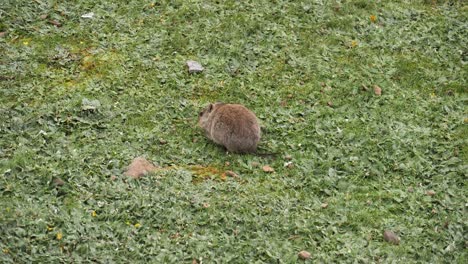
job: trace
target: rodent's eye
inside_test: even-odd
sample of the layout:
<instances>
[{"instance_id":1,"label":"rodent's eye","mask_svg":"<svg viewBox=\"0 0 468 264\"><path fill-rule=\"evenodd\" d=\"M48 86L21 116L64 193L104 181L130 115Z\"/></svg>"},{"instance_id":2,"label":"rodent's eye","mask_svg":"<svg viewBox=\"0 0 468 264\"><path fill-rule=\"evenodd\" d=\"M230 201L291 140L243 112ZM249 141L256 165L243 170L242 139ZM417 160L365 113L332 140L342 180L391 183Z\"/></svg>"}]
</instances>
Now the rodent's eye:
<instances>
[{"instance_id":1,"label":"rodent's eye","mask_svg":"<svg viewBox=\"0 0 468 264\"><path fill-rule=\"evenodd\" d=\"M199 112L199 116L202 116L203 112Z\"/></svg>"}]
</instances>

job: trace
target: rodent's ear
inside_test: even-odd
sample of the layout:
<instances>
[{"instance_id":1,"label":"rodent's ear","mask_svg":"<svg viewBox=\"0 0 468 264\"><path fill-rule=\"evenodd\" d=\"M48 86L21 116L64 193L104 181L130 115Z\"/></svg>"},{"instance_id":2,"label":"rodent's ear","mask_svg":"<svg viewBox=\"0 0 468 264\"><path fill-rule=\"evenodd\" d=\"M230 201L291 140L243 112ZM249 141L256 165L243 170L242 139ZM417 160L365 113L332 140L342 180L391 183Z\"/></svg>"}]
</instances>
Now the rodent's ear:
<instances>
[{"instance_id":1,"label":"rodent's ear","mask_svg":"<svg viewBox=\"0 0 468 264\"><path fill-rule=\"evenodd\" d=\"M211 112L213 109L213 104L210 104L208 108L208 112Z\"/></svg>"}]
</instances>

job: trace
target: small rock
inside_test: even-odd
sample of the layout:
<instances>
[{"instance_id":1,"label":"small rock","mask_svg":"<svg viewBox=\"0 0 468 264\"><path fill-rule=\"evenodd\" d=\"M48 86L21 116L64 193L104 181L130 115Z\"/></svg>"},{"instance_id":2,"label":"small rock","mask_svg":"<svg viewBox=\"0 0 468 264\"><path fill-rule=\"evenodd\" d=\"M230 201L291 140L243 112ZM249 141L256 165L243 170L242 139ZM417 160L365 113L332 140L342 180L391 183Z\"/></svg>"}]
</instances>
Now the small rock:
<instances>
[{"instance_id":1,"label":"small rock","mask_svg":"<svg viewBox=\"0 0 468 264\"><path fill-rule=\"evenodd\" d=\"M397 245L400 243L400 238L393 232L389 230L385 230L383 234L384 240L390 243Z\"/></svg>"},{"instance_id":2,"label":"small rock","mask_svg":"<svg viewBox=\"0 0 468 264\"><path fill-rule=\"evenodd\" d=\"M429 196L433 196L437 193L436 192L432 190L429 190L425 193Z\"/></svg>"},{"instance_id":3,"label":"small rock","mask_svg":"<svg viewBox=\"0 0 468 264\"><path fill-rule=\"evenodd\" d=\"M124 174L124 175L129 176L135 179L137 179L157 169L157 167L156 167L148 161L142 157L136 157L131 163L127 168L127 169Z\"/></svg>"},{"instance_id":4,"label":"small rock","mask_svg":"<svg viewBox=\"0 0 468 264\"><path fill-rule=\"evenodd\" d=\"M322 203L321 206L322 209L324 209L328 207L328 203Z\"/></svg>"},{"instance_id":5,"label":"small rock","mask_svg":"<svg viewBox=\"0 0 468 264\"><path fill-rule=\"evenodd\" d=\"M329 107L333 107L333 103L330 101L328 101L327 104Z\"/></svg>"},{"instance_id":6,"label":"small rock","mask_svg":"<svg viewBox=\"0 0 468 264\"><path fill-rule=\"evenodd\" d=\"M164 145L167 144L167 141L163 139L159 139L159 141L160 145Z\"/></svg>"},{"instance_id":7,"label":"small rock","mask_svg":"<svg viewBox=\"0 0 468 264\"><path fill-rule=\"evenodd\" d=\"M269 173L273 173L274 171L275 170L271 167L267 165L266 165L262 167L263 171Z\"/></svg>"},{"instance_id":8,"label":"small rock","mask_svg":"<svg viewBox=\"0 0 468 264\"><path fill-rule=\"evenodd\" d=\"M101 104L99 100L90 100L86 98L83 98L82 101L82 110L87 111L91 110L95 110L101 107Z\"/></svg>"},{"instance_id":9,"label":"small rock","mask_svg":"<svg viewBox=\"0 0 468 264\"><path fill-rule=\"evenodd\" d=\"M311 258L311 254L309 252L305 251L301 251L298 253L298 257L303 260L306 260Z\"/></svg>"},{"instance_id":10,"label":"small rock","mask_svg":"<svg viewBox=\"0 0 468 264\"><path fill-rule=\"evenodd\" d=\"M93 12L89 12L91 13L88 13L81 15L81 18L86 18L90 19L94 17L94 13Z\"/></svg>"},{"instance_id":11,"label":"small rock","mask_svg":"<svg viewBox=\"0 0 468 264\"><path fill-rule=\"evenodd\" d=\"M374 94L378 96L381 96L382 92L382 90L379 86L375 85L373 86L374 88Z\"/></svg>"},{"instance_id":12,"label":"small rock","mask_svg":"<svg viewBox=\"0 0 468 264\"><path fill-rule=\"evenodd\" d=\"M195 73L202 72L204 69L202 65L198 62L196 61L190 60L185 63L187 64L189 73Z\"/></svg>"}]
</instances>

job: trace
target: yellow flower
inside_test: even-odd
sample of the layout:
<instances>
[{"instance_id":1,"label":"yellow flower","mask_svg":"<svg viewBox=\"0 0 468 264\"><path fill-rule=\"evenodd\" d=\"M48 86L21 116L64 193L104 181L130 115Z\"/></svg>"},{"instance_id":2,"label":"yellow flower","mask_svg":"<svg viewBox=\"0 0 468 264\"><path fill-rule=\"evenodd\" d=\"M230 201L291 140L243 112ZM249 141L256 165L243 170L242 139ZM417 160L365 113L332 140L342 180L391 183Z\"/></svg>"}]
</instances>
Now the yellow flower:
<instances>
[{"instance_id":1,"label":"yellow flower","mask_svg":"<svg viewBox=\"0 0 468 264\"><path fill-rule=\"evenodd\" d=\"M29 41L23 41L23 45L27 46L28 44L29 46Z\"/></svg>"},{"instance_id":2,"label":"yellow flower","mask_svg":"<svg viewBox=\"0 0 468 264\"><path fill-rule=\"evenodd\" d=\"M47 230L50 231L51 231L55 228L48 226L47 226Z\"/></svg>"},{"instance_id":3,"label":"yellow flower","mask_svg":"<svg viewBox=\"0 0 468 264\"><path fill-rule=\"evenodd\" d=\"M432 92L430 96L432 97L430 98L435 98L436 96L434 92L433 93Z\"/></svg>"},{"instance_id":4,"label":"yellow flower","mask_svg":"<svg viewBox=\"0 0 468 264\"><path fill-rule=\"evenodd\" d=\"M141 226L141 224L140 223L136 223L134 226L137 228L140 228Z\"/></svg>"},{"instance_id":5,"label":"yellow flower","mask_svg":"<svg viewBox=\"0 0 468 264\"><path fill-rule=\"evenodd\" d=\"M353 48L357 46L358 44L359 43L355 40L354 40L352 41L351 42L351 47L353 47Z\"/></svg>"},{"instance_id":6,"label":"yellow flower","mask_svg":"<svg viewBox=\"0 0 468 264\"><path fill-rule=\"evenodd\" d=\"M91 213L92 217L96 217L97 215L97 213L93 210Z\"/></svg>"},{"instance_id":7,"label":"yellow flower","mask_svg":"<svg viewBox=\"0 0 468 264\"><path fill-rule=\"evenodd\" d=\"M370 18L371 22L374 22L372 23L376 22L377 18L375 15L371 15Z\"/></svg>"},{"instance_id":8,"label":"yellow flower","mask_svg":"<svg viewBox=\"0 0 468 264\"><path fill-rule=\"evenodd\" d=\"M60 232L56 234L56 238L57 240L61 240L63 238L63 234Z\"/></svg>"},{"instance_id":9,"label":"yellow flower","mask_svg":"<svg viewBox=\"0 0 468 264\"><path fill-rule=\"evenodd\" d=\"M5 248L3 249L3 253L8 254L9 253L9 249Z\"/></svg>"},{"instance_id":10,"label":"yellow flower","mask_svg":"<svg viewBox=\"0 0 468 264\"><path fill-rule=\"evenodd\" d=\"M153 7L155 6L155 3L151 3L150 6Z\"/></svg>"}]
</instances>

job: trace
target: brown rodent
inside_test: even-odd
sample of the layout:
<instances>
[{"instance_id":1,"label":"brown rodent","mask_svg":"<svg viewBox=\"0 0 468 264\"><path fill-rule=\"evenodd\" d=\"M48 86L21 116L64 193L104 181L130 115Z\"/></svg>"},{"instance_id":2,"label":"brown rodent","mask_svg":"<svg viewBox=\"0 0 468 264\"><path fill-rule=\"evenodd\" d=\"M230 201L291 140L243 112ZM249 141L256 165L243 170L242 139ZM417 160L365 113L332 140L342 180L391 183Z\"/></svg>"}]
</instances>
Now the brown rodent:
<instances>
[{"instance_id":1,"label":"brown rodent","mask_svg":"<svg viewBox=\"0 0 468 264\"><path fill-rule=\"evenodd\" d=\"M216 143L224 146L229 151L239 153L255 153L257 149L257 145L261 136L261 131L256 117L254 113L242 105L236 104L214 103L215 104L210 104L201 112L199 114L198 122L200 127L204 130L207 137Z\"/></svg>"}]
</instances>

